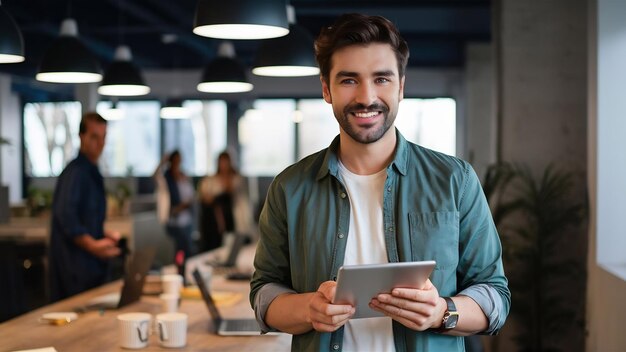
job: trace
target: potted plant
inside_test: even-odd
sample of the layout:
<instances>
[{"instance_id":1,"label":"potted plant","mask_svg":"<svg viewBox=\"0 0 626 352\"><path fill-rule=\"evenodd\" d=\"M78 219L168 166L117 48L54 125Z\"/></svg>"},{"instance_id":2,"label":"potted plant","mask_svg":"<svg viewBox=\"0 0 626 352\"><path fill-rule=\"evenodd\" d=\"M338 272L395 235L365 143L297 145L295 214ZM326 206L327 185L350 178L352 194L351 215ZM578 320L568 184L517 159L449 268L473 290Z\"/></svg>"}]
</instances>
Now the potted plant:
<instances>
[{"instance_id":1,"label":"potted plant","mask_svg":"<svg viewBox=\"0 0 626 352\"><path fill-rule=\"evenodd\" d=\"M586 217L586 203L572 198L574 174L558 170L554 165L548 166L539 178L535 178L528 167L501 163L489 167L483 186L486 196L489 201L503 245L503 258L512 295L511 317L521 323L514 340L520 351L558 351L563 349L561 342L570 337L563 335L568 330L563 327L573 321L580 333L584 335L584 322L579 314L580 306L574 303L584 299L584 289L580 292L574 288L585 280L585 258L577 257L566 251L568 241L578 241L576 228Z\"/></svg>"}]
</instances>

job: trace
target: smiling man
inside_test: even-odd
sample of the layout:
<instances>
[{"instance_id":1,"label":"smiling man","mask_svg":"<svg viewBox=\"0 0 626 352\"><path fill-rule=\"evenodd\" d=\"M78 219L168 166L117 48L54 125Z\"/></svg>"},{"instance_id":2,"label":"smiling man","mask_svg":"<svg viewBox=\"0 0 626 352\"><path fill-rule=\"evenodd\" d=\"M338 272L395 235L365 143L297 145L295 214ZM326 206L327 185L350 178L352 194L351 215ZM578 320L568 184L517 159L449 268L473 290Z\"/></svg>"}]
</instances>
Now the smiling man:
<instances>
[{"instance_id":1,"label":"smiling man","mask_svg":"<svg viewBox=\"0 0 626 352\"><path fill-rule=\"evenodd\" d=\"M393 126L403 94L409 48L393 24L382 17L348 14L340 17L333 26L323 29L316 42L316 57L320 67L323 98L331 105L341 130L329 147L289 167L276 177L270 188L259 222L260 238L256 253L250 300L264 331L279 330L293 334L292 351L465 351L462 336L480 333L495 334L503 325L510 308L510 295L501 260L501 246L486 200L474 171L465 161L424 148L406 141ZM371 300L370 307L385 314L382 318L353 319L353 306L332 304L336 286L335 280L339 266L422 260L435 260L437 264L430 279L421 289L395 288L390 294L381 294Z\"/></svg>"}]
</instances>

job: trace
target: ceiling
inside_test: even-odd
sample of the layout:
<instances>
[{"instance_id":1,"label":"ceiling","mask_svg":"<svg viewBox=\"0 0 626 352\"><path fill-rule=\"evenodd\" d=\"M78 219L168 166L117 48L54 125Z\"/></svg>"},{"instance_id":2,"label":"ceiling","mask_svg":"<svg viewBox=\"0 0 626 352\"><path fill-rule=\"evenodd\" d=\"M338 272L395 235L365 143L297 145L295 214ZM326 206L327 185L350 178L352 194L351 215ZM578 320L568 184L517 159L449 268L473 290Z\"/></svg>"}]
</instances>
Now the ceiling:
<instances>
[{"instance_id":1,"label":"ceiling","mask_svg":"<svg viewBox=\"0 0 626 352\"><path fill-rule=\"evenodd\" d=\"M64 18L71 17L77 19L79 36L85 45L97 56L104 67L112 61L115 48L121 43L129 45L132 51L134 62L143 69L199 69L215 57L220 40L202 37L192 33L193 18L197 0L2 0L2 6L17 22L24 36L26 61L22 63L0 65L0 72L16 75L27 80L34 77L40 60L48 46L58 35L60 24ZM490 40L490 0L441 0L437 1L413 0L398 1L388 0L290 0L290 4L295 8L297 24L307 29L313 38L318 35L320 28L330 25L341 13L354 12L381 15L393 21L409 44L410 50L409 67L463 67L465 43L470 42L484 42ZM234 41L237 55L248 67L252 65L260 40Z\"/></svg>"}]
</instances>

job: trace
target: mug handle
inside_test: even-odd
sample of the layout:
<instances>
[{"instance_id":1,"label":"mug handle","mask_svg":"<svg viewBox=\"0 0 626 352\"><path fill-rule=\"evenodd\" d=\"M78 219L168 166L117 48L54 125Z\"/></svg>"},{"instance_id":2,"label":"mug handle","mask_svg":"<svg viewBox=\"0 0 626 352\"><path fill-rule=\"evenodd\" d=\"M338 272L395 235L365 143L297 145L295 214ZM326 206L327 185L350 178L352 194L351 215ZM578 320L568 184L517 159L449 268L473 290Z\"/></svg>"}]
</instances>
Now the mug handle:
<instances>
[{"instance_id":1,"label":"mug handle","mask_svg":"<svg viewBox=\"0 0 626 352\"><path fill-rule=\"evenodd\" d=\"M146 327L146 332L145 337L142 337L142 332L139 326L138 325L137 329L139 340L142 342L147 342L148 338L148 330ZM147 327L148 322L146 321L144 321L140 323L140 326L146 325Z\"/></svg>"},{"instance_id":2,"label":"mug handle","mask_svg":"<svg viewBox=\"0 0 626 352\"><path fill-rule=\"evenodd\" d=\"M166 341L169 339L167 335L167 328L166 330L165 325L162 321L158 321L157 324L158 324L160 340L162 341Z\"/></svg>"}]
</instances>

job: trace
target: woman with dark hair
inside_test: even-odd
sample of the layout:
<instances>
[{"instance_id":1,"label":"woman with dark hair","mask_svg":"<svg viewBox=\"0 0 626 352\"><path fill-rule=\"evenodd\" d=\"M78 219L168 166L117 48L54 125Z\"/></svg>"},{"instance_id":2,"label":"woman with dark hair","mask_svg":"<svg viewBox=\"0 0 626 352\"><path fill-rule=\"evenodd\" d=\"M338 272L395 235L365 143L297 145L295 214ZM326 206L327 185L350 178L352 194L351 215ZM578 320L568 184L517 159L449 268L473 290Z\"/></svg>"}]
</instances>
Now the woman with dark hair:
<instances>
[{"instance_id":1,"label":"woman with dark hair","mask_svg":"<svg viewBox=\"0 0 626 352\"><path fill-rule=\"evenodd\" d=\"M190 180L183 172L181 168L182 157L179 151L175 150L170 154L165 156L157 168L154 174L155 178L160 178L165 181L166 187L169 194L169 208L166 229L168 235L173 238L175 245L175 253L182 251L185 259L192 255L192 231L193 221L192 206L195 192L192 184ZM163 171L164 165L168 165L167 169Z\"/></svg>"},{"instance_id":2,"label":"woman with dark hair","mask_svg":"<svg viewBox=\"0 0 626 352\"><path fill-rule=\"evenodd\" d=\"M242 179L235 168L229 153L225 151L218 155L217 171L215 175L204 177L199 186L199 194L202 207L202 215L200 223L202 246L203 251L219 248L222 244L223 235L230 232L243 233L249 233L251 224L251 213L248 200L245 193Z\"/></svg>"}]
</instances>

